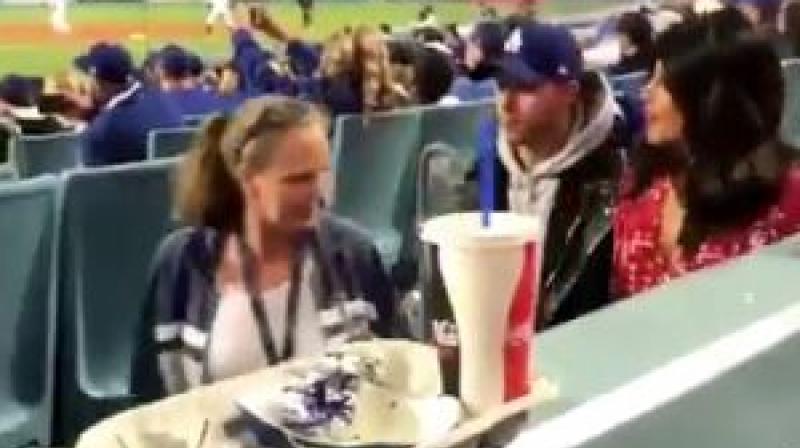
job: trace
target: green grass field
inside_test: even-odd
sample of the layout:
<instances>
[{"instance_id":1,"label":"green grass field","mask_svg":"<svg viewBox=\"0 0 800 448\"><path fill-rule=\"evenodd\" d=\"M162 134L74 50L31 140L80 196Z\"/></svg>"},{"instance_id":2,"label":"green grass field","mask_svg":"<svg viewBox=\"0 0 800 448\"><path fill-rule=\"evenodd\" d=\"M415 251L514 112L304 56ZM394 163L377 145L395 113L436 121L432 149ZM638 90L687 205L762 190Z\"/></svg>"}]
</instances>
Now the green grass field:
<instances>
[{"instance_id":1,"label":"green grass field","mask_svg":"<svg viewBox=\"0 0 800 448\"><path fill-rule=\"evenodd\" d=\"M180 43L196 50L209 57L225 57L229 52L228 32L221 27L210 37L202 33L206 9L202 1L184 4L70 4L69 20L73 28L73 34L58 37L49 31L47 9L43 6L0 6L0 74L10 72L37 74L50 74L63 70L94 38L89 30L94 28L134 30L144 36L121 35L116 39L124 42L139 59L149 48L155 48L169 41ZM374 0L370 1L341 1L331 2L317 1L314 27L303 36L314 39L323 38L346 24L377 23L385 22L398 26L406 25L413 21L422 4L431 2L415 1L393 2ZM587 12L626 2L623 0L546 0L544 9L546 14L559 15ZM469 2L434 2L440 22L465 22L474 18L477 11ZM294 1L270 4L270 9L279 20L293 30L301 31L299 12ZM164 27L180 28L174 35L164 36ZM28 32L39 32L39 36L25 37ZM5 32L13 27L18 34ZM159 33L148 32L160 29Z\"/></svg>"}]
</instances>

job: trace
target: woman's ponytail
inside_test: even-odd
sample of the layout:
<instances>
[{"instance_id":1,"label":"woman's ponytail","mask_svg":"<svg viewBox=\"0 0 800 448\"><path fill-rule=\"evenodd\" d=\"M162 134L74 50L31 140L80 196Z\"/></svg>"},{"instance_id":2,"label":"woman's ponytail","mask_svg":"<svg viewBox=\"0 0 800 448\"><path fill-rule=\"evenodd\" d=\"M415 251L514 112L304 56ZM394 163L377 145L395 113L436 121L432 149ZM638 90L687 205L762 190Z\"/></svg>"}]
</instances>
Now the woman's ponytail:
<instances>
[{"instance_id":1,"label":"woman's ponytail","mask_svg":"<svg viewBox=\"0 0 800 448\"><path fill-rule=\"evenodd\" d=\"M204 125L192 150L188 153L181 170L177 196L178 209L183 222L190 225L210 227L222 232L236 231L241 228L241 222L243 214L243 195L240 185L224 157L222 147L222 142L230 120L227 116L220 115L211 119Z\"/></svg>"}]
</instances>

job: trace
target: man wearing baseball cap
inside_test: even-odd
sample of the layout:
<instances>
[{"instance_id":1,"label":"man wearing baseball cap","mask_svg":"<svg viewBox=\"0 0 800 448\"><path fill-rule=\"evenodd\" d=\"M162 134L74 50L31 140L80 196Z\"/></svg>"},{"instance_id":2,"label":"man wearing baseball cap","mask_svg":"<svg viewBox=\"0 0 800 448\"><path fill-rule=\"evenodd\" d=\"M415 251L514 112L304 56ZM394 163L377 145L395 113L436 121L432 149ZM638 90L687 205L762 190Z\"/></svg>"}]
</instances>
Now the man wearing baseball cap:
<instances>
[{"instance_id":1,"label":"man wearing baseball cap","mask_svg":"<svg viewBox=\"0 0 800 448\"><path fill-rule=\"evenodd\" d=\"M542 23L528 22L513 30L506 41L498 76L501 92L498 108L499 119L496 125L481 130L481 157L492 157L497 167L494 178L496 197L483 200L493 200L497 208L540 217L544 226L538 318L537 327L541 329L569 320L606 304L609 299L609 277L612 249L610 218L626 139L625 126L609 85L600 74L584 71L580 49L571 32L565 27Z\"/></svg>"},{"instance_id":2,"label":"man wearing baseball cap","mask_svg":"<svg viewBox=\"0 0 800 448\"><path fill-rule=\"evenodd\" d=\"M182 124L180 112L176 105L157 90L145 87L135 77L133 61L127 50L119 45L101 42L92 46L87 53L75 59L75 66L91 76L93 80L92 92L93 100L99 111L90 124L86 132L87 139L83 163L90 166L106 165L146 159L147 135L152 129L177 127Z\"/></svg>"},{"instance_id":3,"label":"man wearing baseball cap","mask_svg":"<svg viewBox=\"0 0 800 448\"><path fill-rule=\"evenodd\" d=\"M160 51L156 65L161 91L175 103L183 116L192 116L209 115L221 111L226 108L223 100L213 91L197 82L197 79L192 72L194 55L187 50L174 44L169 44Z\"/></svg>"},{"instance_id":4,"label":"man wearing baseball cap","mask_svg":"<svg viewBox=\"0 0 800 448\"><path fill-rule=\"evenodd\" d=\"M470 76L477 80L493 77L497 74L497 63L504 53L504 47L505 41L508 36L508 30L504 23L497 21L483 21L475 24L471 30L466 40L466 46L464 58L465 69L467 70Z\"/></svg>"},{"instance_id":5,"label":"man wearing baseball cap","mask_svg":"<svg viewBox=\"0 0 800 448\"><path fill-rule=\"evenodd\" d=\"M39 107L40 93L35 79L13 74L9 74L0 78L0 164L8 161L8 152L12 138L16 135L42 135L71 130L70 126L54 116L42 113Z\"/></svg>"}]
</instances>

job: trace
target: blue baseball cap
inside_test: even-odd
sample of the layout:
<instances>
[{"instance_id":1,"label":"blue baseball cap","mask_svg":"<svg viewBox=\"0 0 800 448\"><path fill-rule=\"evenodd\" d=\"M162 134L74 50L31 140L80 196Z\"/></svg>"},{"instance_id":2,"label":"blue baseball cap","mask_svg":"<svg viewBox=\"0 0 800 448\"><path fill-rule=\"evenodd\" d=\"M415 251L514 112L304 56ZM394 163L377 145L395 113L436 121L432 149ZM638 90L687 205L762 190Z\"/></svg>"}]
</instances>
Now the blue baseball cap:
<instances>
[{"instance_id":1,"label":"blue baseball cap","mask_svg":"<svg viewBox=\"0 0 800 448\"><path fill-rule=\"evenodd\" d=\"M182 79L190 75L191 67L191 62L190 55L186 50L179 46L174 44L168 44L160 52L159 57L160 65L165 74L171 78Z\"/></svg>"},{"instance_id":2,"label":"blue baseball cap","mask_svg":"<svg viewBox=\"0 0 800 448\"><path fill-rule=\"evenodd\" d=\"M193 76L202 76L206 69L206 65L203 59L198 55L193 53L189 53L189 73Z\"/></svg>"},{"instance_id":3,"label":"blue baseball cap","mask_svg":"<svg viewBox=\"0 0 800 448\"><path fill-rule=\"evenodd\" d=\"M128 51L122 46L105 42L102 42L92 45L87 53L76 58L73 62L77 68L99 80L123 84L129 81L134 74L134 65L131 57Z\"/></svg>"},{"instance_id":4,"label":"blue baseball cap","mask_svg":"<svg viewBox=\"0 0 800 448\"><path fill-rule=\"evenodd\" d=\"M507 31L505 26L499 22L486 21L475 24L469 36L469 40L477 44L480 48L486 61L492 61L503 56Z\"/></svg>"},{"instance_id":5,"label":"blue baseball cap","mask_svg":"<svg viewBox=\"0 0 800 448\"><path fill-rule=\"evenodd\" d=\"M36 105L37 92L33 80L29 78L20 75L10 74L0 79L0 100L14 107L31 107Z\"/></svg>"},{"instance_id":6,"label":"blue baseball cap","mask_svg":"<svg viewBox=\"0 0 800 448\"><path fill-rule=\"evenodd\" d=\"M504 50L504 55L500 64L500 71L498 80L502 88L532 86L547 82L566 82L578 80L583 71L583 62L581 50L575 38L567 27L559 25L531 22L520 26L511 32L505 43Z\"/></svg>"}]
</instances>

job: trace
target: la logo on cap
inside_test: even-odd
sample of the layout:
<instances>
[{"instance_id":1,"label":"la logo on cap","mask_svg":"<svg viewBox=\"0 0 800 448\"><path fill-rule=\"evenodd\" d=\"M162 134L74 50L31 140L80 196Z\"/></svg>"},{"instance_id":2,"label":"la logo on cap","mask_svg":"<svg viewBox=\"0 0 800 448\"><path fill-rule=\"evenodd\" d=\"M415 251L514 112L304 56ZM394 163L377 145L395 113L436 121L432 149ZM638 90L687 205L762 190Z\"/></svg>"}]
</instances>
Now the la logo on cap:
<instances>
[{"instance_id":1,"label":"la logo on cap","mask_svg":"<svg viewBox=\"0 0 800 448\"><path fill-rule=\"evenodd\" d=\"M564 65L560 65L557 71L560 76L566 76L570 73L569 72L568 68Z\"/></svg>"},{"instance_id":2,"label":"la logo on cap","mask_svg":"<svg viewBox=\"0 0 800 448\"><path fill-rule=\"evenodd\" d=\"M516 29L510 36L507 40L505 44L505 51L511 53L519 53L522 45L522 38L520 29Z\"/></svg>"}]
</instances>

